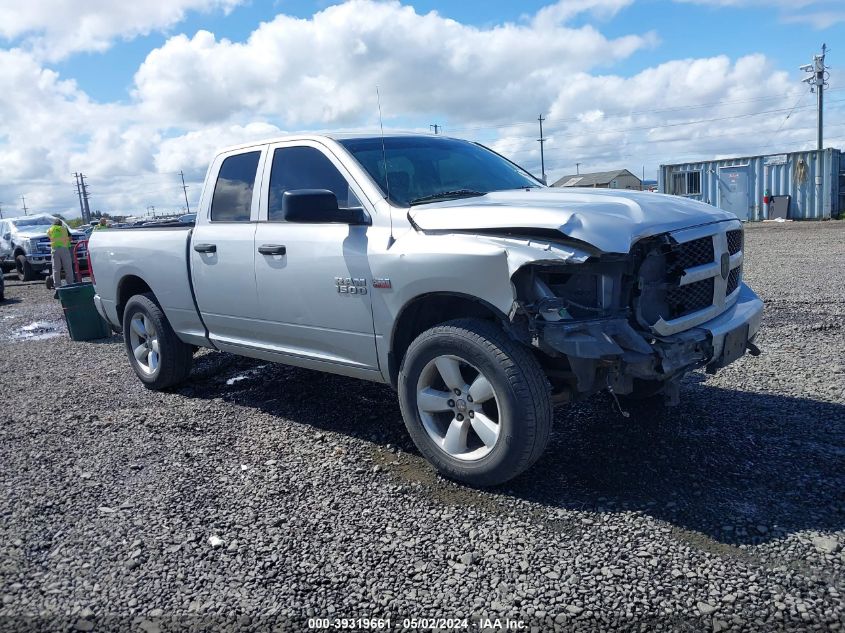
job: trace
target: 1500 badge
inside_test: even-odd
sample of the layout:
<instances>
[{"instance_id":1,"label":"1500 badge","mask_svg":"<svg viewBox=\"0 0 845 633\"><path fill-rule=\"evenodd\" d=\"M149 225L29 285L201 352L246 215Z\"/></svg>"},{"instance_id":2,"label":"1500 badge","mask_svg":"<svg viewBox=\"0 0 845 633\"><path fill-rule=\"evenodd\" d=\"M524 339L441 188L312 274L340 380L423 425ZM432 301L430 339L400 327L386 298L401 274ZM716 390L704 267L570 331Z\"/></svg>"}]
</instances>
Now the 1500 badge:
<instances>
[{"instance_id":1,"label":"1500 badge","mask_svg":"<svg viewBox=\"0 0 845 633\"><path fill-rule=\"evenodd\" d=\"M367 294L367 282L365 278L353 278L335 277L335 282L338 293L345 294L355 294L362 295Z\"/></svg>"}]
</instances>

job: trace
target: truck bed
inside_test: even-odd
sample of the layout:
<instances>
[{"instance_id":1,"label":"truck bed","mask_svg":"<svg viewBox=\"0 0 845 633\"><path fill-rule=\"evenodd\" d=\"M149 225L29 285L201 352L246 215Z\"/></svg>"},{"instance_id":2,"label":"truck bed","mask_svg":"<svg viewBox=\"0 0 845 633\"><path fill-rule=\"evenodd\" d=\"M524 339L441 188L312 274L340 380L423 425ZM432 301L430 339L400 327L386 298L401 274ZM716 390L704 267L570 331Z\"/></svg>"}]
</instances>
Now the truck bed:
<instances>
[{"instance_id":1,"label":"truck bed","mask_svg":"<svg viewBox=\"0 0 845 633\"><path fill-rule=\"evenodd\" d=\"M189 249L193 225L164 223L160 224L93 232L89 244L89 249L95 277L95 287L105 313L113 324L121 324L122 305L128 297L121 296L131 283L145 283L155 295L181 339L188 343L201 344L206 340L206 332L197 310L189 273ZM116 285L122 279L121 286Z\"/></svg>"}]
</instances>

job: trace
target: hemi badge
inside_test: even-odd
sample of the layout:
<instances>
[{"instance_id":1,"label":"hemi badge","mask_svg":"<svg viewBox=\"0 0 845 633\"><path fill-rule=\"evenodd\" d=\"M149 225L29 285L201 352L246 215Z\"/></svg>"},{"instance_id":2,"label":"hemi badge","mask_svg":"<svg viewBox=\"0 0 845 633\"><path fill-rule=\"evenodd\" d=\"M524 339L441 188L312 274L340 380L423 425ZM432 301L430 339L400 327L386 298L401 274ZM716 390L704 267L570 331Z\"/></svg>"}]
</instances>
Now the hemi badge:
<instances>
[{"instance_id":1,"label":"hemi badge","mask_svg":"<svg viewBox=\"0 0 845 633\"><path fill-rule=\"evenodd\" d=\"M387 289L391 289L392 287L390 278L373 278L372 285L373 288Z\"/></svg>"}]
</instances>

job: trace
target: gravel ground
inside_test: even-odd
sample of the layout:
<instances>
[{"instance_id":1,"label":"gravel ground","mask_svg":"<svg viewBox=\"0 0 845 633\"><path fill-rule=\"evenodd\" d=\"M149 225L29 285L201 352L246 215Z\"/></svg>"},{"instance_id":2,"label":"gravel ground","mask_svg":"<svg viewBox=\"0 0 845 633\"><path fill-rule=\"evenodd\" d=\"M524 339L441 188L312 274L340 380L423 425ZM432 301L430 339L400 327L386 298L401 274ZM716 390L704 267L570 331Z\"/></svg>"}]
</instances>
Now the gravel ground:
<instances>
[{"instance_id":1,"label":"gravel ground","mask_svg":"<svg viewBox=\"0 0 845 633\"><path fill-rule=\"evenodd\" d=\"M749 226L745 277L767 302L758 358L748 357L711 378L698 373L687 378L679 407L619 416L604 396L558 412L550 449L534 469L500 489L477 492L434 475L409 443L392 390L383 386L211 352L199 353L190 383L171 393L145 391L129 368L120 338L74 344L62 330L60 309L41 283L22 284L7 277L7 300L0 308L0 370L2 377L0 539L0 628L7 630L304 630L308 617L389 618L396 629L408 618L470 618L464 630L479 631L481 617L518 620L532 630L845 630L845 284L845 222Z\"/></svg>"}]
</instances>

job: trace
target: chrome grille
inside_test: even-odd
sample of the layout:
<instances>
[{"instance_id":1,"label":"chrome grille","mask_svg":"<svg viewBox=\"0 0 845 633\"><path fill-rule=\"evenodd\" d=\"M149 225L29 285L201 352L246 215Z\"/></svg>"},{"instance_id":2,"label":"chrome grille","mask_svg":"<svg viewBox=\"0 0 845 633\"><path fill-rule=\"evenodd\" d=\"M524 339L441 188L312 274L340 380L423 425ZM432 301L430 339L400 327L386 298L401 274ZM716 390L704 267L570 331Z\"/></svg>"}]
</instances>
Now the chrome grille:
<instances>
[{"instance_id":1,"label":"chrome grille","mask_svg":"<svg viewBox=\"0 0 845 633\"><path fill-rule=\"evenodd\" d=\"M667 300L671 313L671 318L678 318L707 308L712 305L714 288L714 278L709 278L691 284L670 288L667 294Z\"/></svg>"},{"instance_id":2,"label":"chrome grille","mask_svg":"<svg viewBox=\"0 0 845 633\"><path fill-rule=\"evenodd\" d=\"M727 281L726 291L725 292L726 296L728 296L734 292L738 287L740 282L741 272L741 266L738 266L730 271Z\"/></svg>"},{"instance_id":3,"label":"chrome grille","mask_svg":"<svg viewBox=\"0 0 845 633\"><path fill-rule=\"evenodd\" d=\"M660 251L654 251L641 268L640 295L637 301L638 317L660 335L671 335L699 325L717 316L734 304L742 281L743 244L744 240L742 225L739 221L728 221L684 229L670 233L669 237L673 242L669 249L664 249L665 256L662 265Z\"/></svg>"},{"instance_id":4,"label":"chrome grille","mask_svg":"<svg viewBox=\"0 0 845 633\"><path fill-rule=\"evenodd\" d=\"M677 255L676 261L681 268L686 269L709 263L713 261L713 242L711 236L703 237L683 244Z\"/></svg>"},{"instance_id":5,"label":"chrome grille","mask_svg":"<svg viewBox=\"0 0 845 633\"><path fill-rule=\"evenodd\" d=\"M727 240L729 253L732 255L741 251L743 246L743 232L741 229L727 231Z\"/></svg>"}]
</instances>

